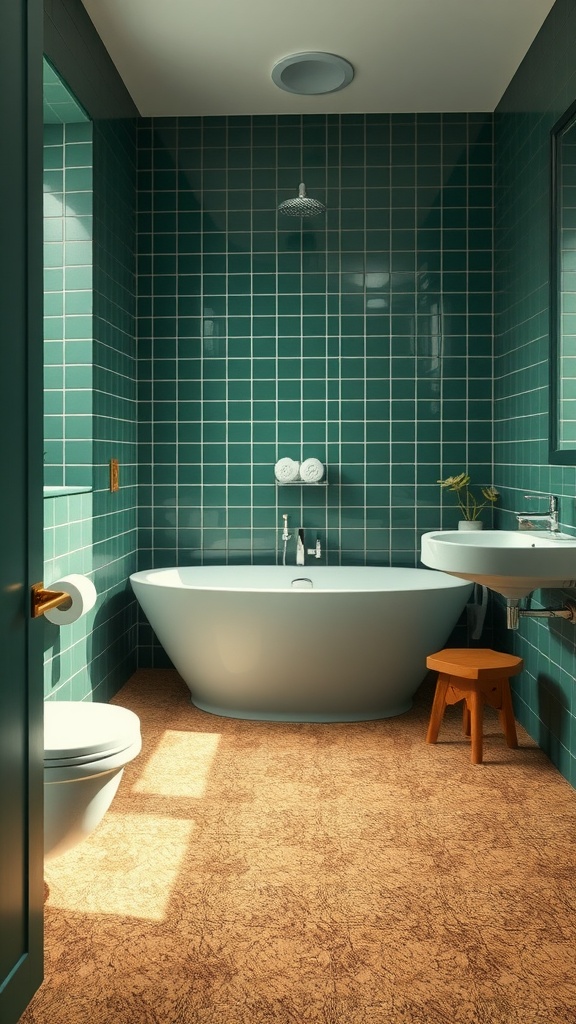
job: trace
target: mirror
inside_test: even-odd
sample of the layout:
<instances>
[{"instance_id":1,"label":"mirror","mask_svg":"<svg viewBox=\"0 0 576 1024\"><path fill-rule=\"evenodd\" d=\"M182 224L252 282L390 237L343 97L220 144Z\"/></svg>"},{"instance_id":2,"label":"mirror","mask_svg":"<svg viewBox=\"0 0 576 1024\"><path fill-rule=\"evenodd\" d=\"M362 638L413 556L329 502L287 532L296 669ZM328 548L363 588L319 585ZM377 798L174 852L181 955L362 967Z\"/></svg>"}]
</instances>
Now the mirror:
<instances>
[{"instance_id":1,"label":"mirror","mask_svg":"<svg viewBox=\"0 0 576 1024\"><path fill-rule=\"evenodd\" d=\"M551 137L552 141L551 164L552 169L551 192L550 342L550 462L561 464L576 464L576 102L566 112L553 127Z\"/></svg>"},{"instance_id":2,"label":"mirror","mask_svg":"<svg viewBox=\"0 0 576 1024\"><path fill-rule=\"evenodd\" d=\"M92 488L92 347L93 327L92 272L93 214L92 176L92 122L46 57L43 69L44 112L44 497L51 497Z\"/></svg>"}]
</instances>

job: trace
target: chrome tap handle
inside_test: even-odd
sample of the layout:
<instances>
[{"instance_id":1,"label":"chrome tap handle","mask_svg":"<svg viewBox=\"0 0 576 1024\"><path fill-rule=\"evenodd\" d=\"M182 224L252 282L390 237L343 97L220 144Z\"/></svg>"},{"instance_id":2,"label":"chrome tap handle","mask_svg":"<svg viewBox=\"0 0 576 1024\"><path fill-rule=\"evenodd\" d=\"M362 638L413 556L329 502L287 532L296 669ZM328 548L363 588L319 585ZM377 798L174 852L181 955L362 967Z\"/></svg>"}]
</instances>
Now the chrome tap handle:
<instances>
[{"instance_id":1,"label":"chrome tap handle","mask_svg":"<svg viewBox=\"0 0 576 1024\"><path fill-rule=\"evenodd\" d=\"M320 559L322 554L321 547L321 543L319 538L316 539L315 547L307 550L307 554L314 557L316 559Z\"/></svg>"},{"instance_id":2,"label":"chrome tap handle","mask_svg":"<svg viewBox=\"0 0 576 1024\"><path fill-rule=\"evenodd\" d=\"M548 500L550 513L554 513L558 511L558 500L557 496L551 495L547 496L541 495L532 496L534 495L524 495L525 500L530 501L537 501Z\"/></svg>"}]
</instances>

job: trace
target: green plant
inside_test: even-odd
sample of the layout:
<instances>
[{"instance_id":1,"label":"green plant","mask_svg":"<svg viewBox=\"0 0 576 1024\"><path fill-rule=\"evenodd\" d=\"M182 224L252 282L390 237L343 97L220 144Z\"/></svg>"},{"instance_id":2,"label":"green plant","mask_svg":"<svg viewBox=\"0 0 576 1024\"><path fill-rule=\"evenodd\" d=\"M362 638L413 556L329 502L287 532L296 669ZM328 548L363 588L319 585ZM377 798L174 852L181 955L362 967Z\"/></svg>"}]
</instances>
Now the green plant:
<instances>
[{"instance_id":1,"label":"green plant","mask_svg":"<svg viewBox=\"0 0 576 1024\"><path fill-rule=\"evenodd\" d=\"M492 485L480 488L481 494L484 500L478 499L470 488L470 476L466 472L437 481L443 488L456 494L458 507L464 519L470 521L475 521L478 517L480 512L488 505L494 505L499 496L499 492Z\"/></svg>"}]
</instances>

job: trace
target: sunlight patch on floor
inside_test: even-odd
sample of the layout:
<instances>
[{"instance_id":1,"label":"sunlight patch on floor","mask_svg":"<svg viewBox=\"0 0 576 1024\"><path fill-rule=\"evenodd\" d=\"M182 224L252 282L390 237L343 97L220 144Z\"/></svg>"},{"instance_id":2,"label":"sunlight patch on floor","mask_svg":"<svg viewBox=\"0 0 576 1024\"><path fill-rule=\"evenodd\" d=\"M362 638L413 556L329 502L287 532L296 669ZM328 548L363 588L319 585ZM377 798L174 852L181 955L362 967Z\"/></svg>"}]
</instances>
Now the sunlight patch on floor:
<instances>
[{"instance_id":1,"label":"sunlight patch on floor","mask_svg":"<svg viewBox=\"0 0 576 1024\"><path fill-rule=\"evenodd\" d=\"M85 914L112 915L155 921L164 921L195 824L191 821L145 814L119 814L109 811L102 823L90 839L47 865L46 878L50 892L49 907ZM90 884L90 878L97 878L97 884Z\"/></svg>"},{"instance_id":2,"label":"sunlight patch on floor","mask_svg":"<svg viewBox=\"0 0 576 1024\"><path fill-rule=\"evenodd\" d=\"M209 773L220 741L220 734L167 730L146 763L133 787L134 792L152 795L200 798L205 796Z\"/></svg>"}]
</instances>

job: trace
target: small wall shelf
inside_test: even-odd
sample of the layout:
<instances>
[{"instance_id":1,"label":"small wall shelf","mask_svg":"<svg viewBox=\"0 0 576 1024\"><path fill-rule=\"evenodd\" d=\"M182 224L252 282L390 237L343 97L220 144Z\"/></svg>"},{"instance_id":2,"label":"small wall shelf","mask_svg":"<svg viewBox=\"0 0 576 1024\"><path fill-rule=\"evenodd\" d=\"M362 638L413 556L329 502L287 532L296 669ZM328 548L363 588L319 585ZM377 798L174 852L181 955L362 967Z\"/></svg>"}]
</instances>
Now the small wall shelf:
<instances>
[{"instance_id":1,"label":"small wall shelf","mask_svg":"<svg viewBox=\"0 0 576 1024\"><path fill-rule=\"evenodd\" d=\"M70 485L47 485L43 487L43 495L44 499L51 498L57 498L82 493L88 493L92 492L92 486Z\"/></svg>"},{"instance_id":2,"label":"small wall shelf","mask_svg":"<svg viewBox=\"0 0 576 1024\"><path fill-rule=\"evenodd\" d=\"M324 479L320 481L308 481L298 480L285 482L276 480L275 482L278 487L325 487L328 485L328 481Z\"/></svg>"}]
</instances>

